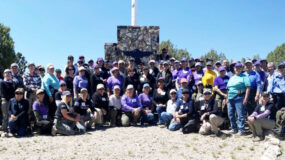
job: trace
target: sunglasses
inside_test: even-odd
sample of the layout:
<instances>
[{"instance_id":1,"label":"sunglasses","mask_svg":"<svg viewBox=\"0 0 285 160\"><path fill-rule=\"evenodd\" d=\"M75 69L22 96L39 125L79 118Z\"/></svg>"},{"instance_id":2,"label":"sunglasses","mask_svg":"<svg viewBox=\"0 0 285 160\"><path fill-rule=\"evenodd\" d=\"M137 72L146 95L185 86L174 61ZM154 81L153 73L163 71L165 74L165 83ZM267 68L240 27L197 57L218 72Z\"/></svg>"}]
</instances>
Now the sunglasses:
<instances>
[{"instance_id":1,"label":"sunglasses","mask_svg":"<svg viewBox=\"0 0 285 160\"><path fill-rule=\"evenodd\" d=\"M5 74L8 74L9 75L13 73L9 72L5 72Z\"/></svg>"},{"instance_id":2,"label":"sunglasses","mask_svg":"<svg viewBox=\"0 0 285 160\"><path fill-rule=\"evenodd\" d=\"M62 87L67 86L65 85L59 85Z\"/></svg>"},{"instance_id":3,"label":"sunglasses","mask_svg":"<svg viewBox=\"0 0 285 160\"><path fill-rule=\"evenodd\" d=\"M211 95L211 93L204 93L204 95Z\"/></svg>"},{"instance_id":4,"label":"sunglasses","mask_svg":"<svg viewBox=\"0 0 285 160\"><path fill-rule=\"evenodd\" d=\"M45 70L41 68L41 69L38 70L40 71L45 71Z\"/></svg>"},{"instance_id":5,"label":"sunglasses","mask_svg":"<svg viewBox=\"0 0 285 160\"><path fill-rule=\"evenodd\" d=\"M23 93L21 92L17 92L14 94L19 95L23 95Z\"/></svg>"},{"instance_id":6,"label":"sunglasses","mask_svg":"<svg viewBox=\"0 0 285 160\"><path fill-rule=\"evenodd\" d=\"M75 70L72 68L67 69L70 71L71 71Z\"/></svg>"}]
</instances>

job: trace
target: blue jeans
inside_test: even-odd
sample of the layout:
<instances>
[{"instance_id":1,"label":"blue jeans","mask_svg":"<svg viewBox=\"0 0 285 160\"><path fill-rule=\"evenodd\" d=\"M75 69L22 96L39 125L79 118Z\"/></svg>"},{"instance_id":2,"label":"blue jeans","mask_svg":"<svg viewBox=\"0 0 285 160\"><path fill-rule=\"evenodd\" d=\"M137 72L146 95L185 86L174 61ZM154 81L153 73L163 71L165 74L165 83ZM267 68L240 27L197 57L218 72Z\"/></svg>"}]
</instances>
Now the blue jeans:
<instances>
[{"instance_id":1,"label":"blue jeans","mask_svg":"<svg viewBox=\"0 0 285 160\"><path fill-rule=\"evenodd\" d=\"M179 130L182 126L182 125L178 123L175 121L169 125L169 129L170 131L174 131Z\"/></svg>"},{"instance_id":2,"label":"blue jeans","mask_svg":"<svg viewBox=\"0 0 285 160\"><path fill-rule=\"evenodd\" d=\"M17 119L17 120L13 122L11 121L8 122L8 123L10 130L10 131L13 135L17 133L19 137L20 136L25 136L26 134L27 125L25 120L21 119Z\"/></svg>"},{"instance_id":3,"label":"blue jeans","mask_svg":"<svg viewBox=\"0 0 285 160\"><path fill-rule=\"evenodd\" d=\"M143 113L142 118L142 123L146 123L145 122L151 125L154 125L155 124L155 120L154 115L153 113L149 113L147 114Z\"/></svg>"},{"instance_id":4,"label":"blue jeans","mask_svg":"<svg viewBox=\"0 0 285 160\"><path fill-rule=\"evenodd\" d=\"M170 113L166 112L162 112L161 115L162 122L166 125L170 124L171 120L173 119L173 115Z\"/></svg>"},{"instance_id":5,"label":"blue jeans","mask_svg":"<svg viewBox=\"0 0 285 160\"><path fill-rule=\"evenodd\" d=\"M166 107L162 107L158 106L157 105L156 110L158 114L158 124L163 124L161 116L161 113L164 111L166 111Z\"/></svg>"},{"instance_id":6,"label":"blue jeans","mask_svg":"<svg viewBox=\"0 0 285 160\"><path fill-rule=\"evenodd\" d=\"M238 96L232 99L229 99L227 106L228 108L228 116L231 124L231 128L234 130L239 130L237 131L242 132L246 131L244 130L246 115L246 108L243 104L243 101L244 97L240 97ZM237 120L236 122L236 118L235 114L237 111Z\"/></svg>"}]
</instances>

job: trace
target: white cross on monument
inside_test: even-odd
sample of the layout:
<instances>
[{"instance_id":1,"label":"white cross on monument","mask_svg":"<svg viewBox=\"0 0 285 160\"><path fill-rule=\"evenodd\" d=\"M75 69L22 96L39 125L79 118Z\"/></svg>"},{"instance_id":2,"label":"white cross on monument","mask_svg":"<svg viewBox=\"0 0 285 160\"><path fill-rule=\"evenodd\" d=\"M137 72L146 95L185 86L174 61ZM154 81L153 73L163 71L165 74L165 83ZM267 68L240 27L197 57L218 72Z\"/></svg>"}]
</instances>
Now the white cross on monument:
<instances>
[{"instance_id":1,"label":"white cross on monument","mask_svg":"<svg viewBox=\"0 0 285 160\"><path fill-rule=\"evenodd\" d=\"M138 3L136 2L139 0L132 0L132 14L131 25L133 26L137 26L137 7Z\"/></svg>"}]
</instances>

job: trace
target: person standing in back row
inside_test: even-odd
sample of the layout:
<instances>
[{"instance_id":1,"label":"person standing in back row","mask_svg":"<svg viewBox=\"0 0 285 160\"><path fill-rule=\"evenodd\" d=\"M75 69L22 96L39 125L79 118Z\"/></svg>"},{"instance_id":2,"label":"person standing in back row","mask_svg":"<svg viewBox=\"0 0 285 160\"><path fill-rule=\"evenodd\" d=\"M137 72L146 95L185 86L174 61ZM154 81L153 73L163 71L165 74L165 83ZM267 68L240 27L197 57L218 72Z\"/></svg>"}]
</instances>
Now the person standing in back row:
<instances>
[{"instance_id":1,"label":"person standing in back row","mask_svg":"<svg viewBox=\"0 0 285 160\"><path fill-rule=\"evenodd\" d=\"M8 113L9 107L9 101L14 97L14 93L17 87L17 86L16 82L12 81L12 73L10 69L5 69L4 72L4 77L3 81L0 82L0 92L1 100L2 120L2 128L3 132L1 136L3 137L7 137L8 135L8 121L9 111Z\"/></svg>"},{"instance_id":2,"label":"person standing in back row","mask_svg":"<svg viewBox=\"0 0 285 160\"><path fill-rule=\"evenodd\" d=\"M231 125L232 130L231 133L234 134L239 133L239 135L244 135L245 130L245 126L246 112L245 108L249 94L250 90L250 82L249 77L242 73L243 67L241 63L236 63L235 66L235 75L231 77L229 81L227 86L228 92L228 98L227 103L228 111L228 115ZM237 114L237 123L236 120L236 112Z\"/></svg>"}]
</instances>

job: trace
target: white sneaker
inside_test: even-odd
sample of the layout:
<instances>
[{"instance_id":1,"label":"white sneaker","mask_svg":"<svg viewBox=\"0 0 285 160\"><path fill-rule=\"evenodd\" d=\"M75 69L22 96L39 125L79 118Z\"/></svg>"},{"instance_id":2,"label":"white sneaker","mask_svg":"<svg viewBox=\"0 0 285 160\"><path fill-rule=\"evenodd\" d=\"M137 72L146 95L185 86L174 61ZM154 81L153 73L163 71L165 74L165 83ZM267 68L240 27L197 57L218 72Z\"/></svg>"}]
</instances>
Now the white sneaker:
<instances>
[{"instance_id":1,"label":"white sneaker","mask_svg":"<svg viewBox=\"0 0 285 160\"><path fill-rule=\"evenodd\" d=\"M56 125L53 125L52 130L51 132L52 136L56 136L56 132L57 130L55 126Z\"/></svg>"},{"instance_id":2,"label":"white sneaker","mask_svg":"<svg viewBox=\"0 0 285 160\"><path fill-rule=\"evenodd\" d=\"M7 132L3 132L1 135L1 137L8 137L8 133Z\"/></svg>"}]
</instances>

